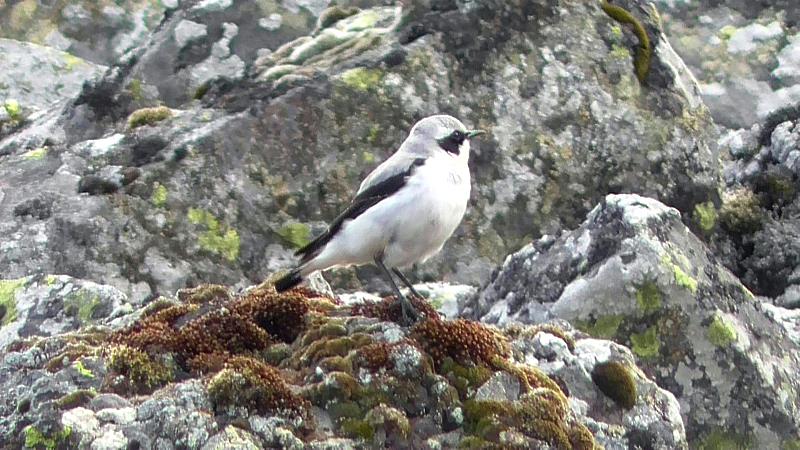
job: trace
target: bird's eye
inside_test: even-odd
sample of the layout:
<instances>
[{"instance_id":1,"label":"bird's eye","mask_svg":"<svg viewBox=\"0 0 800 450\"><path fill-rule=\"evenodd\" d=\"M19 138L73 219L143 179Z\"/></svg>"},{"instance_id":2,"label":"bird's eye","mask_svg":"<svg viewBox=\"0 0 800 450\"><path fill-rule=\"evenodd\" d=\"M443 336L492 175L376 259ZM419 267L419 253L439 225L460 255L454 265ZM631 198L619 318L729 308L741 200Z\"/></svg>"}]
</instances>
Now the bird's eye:
<instances>
[{"instance_id":1,"label":"bird's eye","mask_svg":"<svg viewBox=\"0 0 800 450\"><path fill-rule=\"evenodd\" d=\"M458 130L454 130L451 135L451 139L459 144L463 142L466 138L466 135L462 132Z\"/></svg>"}]
</instances>

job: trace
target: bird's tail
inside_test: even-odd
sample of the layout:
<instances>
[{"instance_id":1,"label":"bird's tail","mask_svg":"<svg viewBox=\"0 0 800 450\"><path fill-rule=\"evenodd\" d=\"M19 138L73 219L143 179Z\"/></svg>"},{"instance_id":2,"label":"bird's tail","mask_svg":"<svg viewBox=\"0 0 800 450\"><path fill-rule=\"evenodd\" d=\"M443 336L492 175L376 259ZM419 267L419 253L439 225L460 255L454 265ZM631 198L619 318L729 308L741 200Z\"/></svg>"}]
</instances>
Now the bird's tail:
<instances>
[{"instance_id":1,"label":"bird's tail","mask_svg":"<svg viewBox=\"0 0 800 450\"><path fill-rule=\"evenodd\" d=\"M288 290L298 285L303 281L303 277L299 268L295 268L290 271L286 274L277 280L274 285L277 292L283 292Z\"/></svg>"}]
</instances>

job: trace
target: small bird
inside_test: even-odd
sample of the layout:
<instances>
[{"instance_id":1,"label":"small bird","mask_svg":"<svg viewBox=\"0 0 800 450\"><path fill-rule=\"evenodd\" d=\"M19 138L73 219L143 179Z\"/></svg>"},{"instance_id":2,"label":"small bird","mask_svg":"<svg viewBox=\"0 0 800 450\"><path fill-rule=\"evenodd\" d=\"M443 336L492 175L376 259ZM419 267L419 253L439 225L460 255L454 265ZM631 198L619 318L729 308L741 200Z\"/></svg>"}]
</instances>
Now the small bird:
<instances>
[{"instance_id":1,"label":"small bird","mask_svg":"<svg viewBox=\"0 0 800 450\"><path fill-rule=\"evenodd\" d=\"M300 264L277 281L274 288L279 292L290 289L302 282L303 278L318 270L374 263L389 283L394 293L401 302L403 318L406 323L418 320L419 315L407 298L401 293L392 276L392 272L408 287L413 295L422 298L399 269L427 259L439 252L464 217L470 193L470 174L468 166L471 139L486 132L479 130L469 130L456 118L446 115L434 115L421 120L414 125L406 139L395 153L370 173L362 182L358 191L348 207L333 221L323 233L294 254L301 257Z\"/></svg>"}]
</instances>

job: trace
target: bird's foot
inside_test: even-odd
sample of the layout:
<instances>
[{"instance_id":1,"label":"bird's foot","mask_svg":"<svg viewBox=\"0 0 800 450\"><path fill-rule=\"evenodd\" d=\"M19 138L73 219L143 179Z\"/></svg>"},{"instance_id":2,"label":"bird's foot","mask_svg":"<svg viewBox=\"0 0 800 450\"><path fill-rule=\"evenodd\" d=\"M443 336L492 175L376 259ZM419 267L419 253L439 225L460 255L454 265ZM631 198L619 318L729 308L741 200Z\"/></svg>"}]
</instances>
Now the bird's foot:
<instances>
[{"instance_id":1,"label":"bird's foot","mask_svg":"<svg viewBox=\"0 0 800 450\"><path fill-rule=\"evenodd\" d=\"M401 296L399 299L401 305L402 317L402 321L404 325L412 325L418 321L420 317L419 313L412 304L405 296Z\"/></svg>"}]
</instances>

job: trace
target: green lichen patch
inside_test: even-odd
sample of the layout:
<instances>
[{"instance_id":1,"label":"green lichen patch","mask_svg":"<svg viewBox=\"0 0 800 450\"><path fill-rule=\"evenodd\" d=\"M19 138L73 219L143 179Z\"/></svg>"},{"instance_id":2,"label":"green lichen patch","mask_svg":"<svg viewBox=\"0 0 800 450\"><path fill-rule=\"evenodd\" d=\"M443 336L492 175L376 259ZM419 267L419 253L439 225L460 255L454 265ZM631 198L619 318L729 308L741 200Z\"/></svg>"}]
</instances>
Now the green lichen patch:
<instances>
[{"instance_id":1,"label":"green lichen patch","mask_svg":"<svg viewBox=\"0 0 800 450\"><path fill-rule=\"evenodd\" d=\"M98 294L83 288L64 297L64 310L66 314L73 317L77 317L82 324L87 324L94 320L96 312L102 303Z\"/></svg>"},{"instance_id":2,"label":"green lichen patch","mask_svg":"<svg viewBox=\"0 0 800 450\"><path fill-rule=\"evenodd\" d=\"M107 363L109 369L126 378L121 385L113 386L113 390L124 393L147 393L173 380L175 376L175 370L173 365L167 361L162 361L150 356L144 351L124 345L120 345L109 349Z\"/></svg>"},{"instance_id":3,"label":"green lichen patch","mask_svg":"<svg viewBox=\"0 0 800 450\"><path fill-rule=\"evenodd\" d=\"M630 337L632 345L632 351L641 358L645 359L649 359L657 357L660 351L660 340L656 326L652 326L642 333L632 334Z\"/></svg>"},{"instance_id":4,"label":"green lichen patch","mask_svg":"<svg viewBox=\"0 0 800 450\"><path fill-rule=\"evenodd\" d=\"M661 308L662 302L662 298L660 290L656 284L652 281L648 281L639 286L636 292L636 298L638 306L644 314L649 314L657 311Z\"/></svg>"},{"instance_id":5,"label":"green lichen patch","mask_svg":"<svg viewBox=\"0 0 800 450\"><path fill-rule=\"evenodd\" d=\"M23 119L22 114L22 109L18 101L14 99L7 99L3 105L5 109L7 114L8 114L12 121L19 121Z\"/></svg>"},{"instance_id":6,"label":"green lichen patch","mask_svg":"<svg viewBox=\"0 0 800 450\"><path fill-rule=\"evenodd\" d=\"M71 427L65 427L57 432L55 433L46 435L33 425L29 425L24 429L25 439L25 447L33 449L39 449L44 448L48 450L52 450L64 443L71 436L72 432Z\"/></svg>"},{"instance_id":7,"label":"green lichen patch","mask_svg":"<svg viewBox=\"0 0 800 450\"><path fill-rule=\"evenodd\" d=\"M612 339L616 336L619 329L625 318L623 315L608 315L606 316L601 316L593 320L581 321L576 321L575 326L580 330L590 335L595 338L608 339Z\"/></svg>"},{"instance_id":8,"label":"green lichen patch","mask_svg":"<svg viewBox=\"0 0 800 450\"><path fill-rule=\"evenodd\" d=\"M41 147L29 151L22 154L23 159L36 161L44 159L47 153L47 147Z\"/></svg>"},{"instance_id":9,"label":"green lichen patch","mask_svg":"<svg viewBox=\"0 0 800 450\"><path fill-rule=\"evenodd\" d=\"M703 232L707 234L714 230L718 216L717 211L713 203L709 201L710 202L700 203L695 205L692 216L694 221Z\"/></svg>"},{"instance_id":10,"label":"green lichen patch","mask_svg":"<svg viewBox=\"0 0 800 450\"><path fill-rule=\"evenodd\" d=\"M664 255L662 258L662 262L668 267L673 274L674 280L677 285L689 290L692 294L696 294L698 287L698 281L692 277L683 270L681 266L675 263L669 255Z\"/></svg>"},{"instance_id":11,"label":"green lichen patch","mask_svg":"<svg viewBox=\"0 0 800 450\"><path fill-rule=\"evenodd\" d=\"M17 310L16 295L19 290L26 285L28 279L24 278L12 280L0 280L0 326L5 326L17 319Z\"/></svg>"},{"instance_id":12,"label":"green lichen patch","mask_svg":"<svg viewBox=\"0 0 800 450\"><path fill-rule=\"evenodd\" d=\"M93 398L97 396L97 391L94 389L79 389L63 396L56 401L56 403L59 409L66 410L71 409L88 404Z\"/></svg>"},{"instance_id":13,"label":"green lichen patch","mask_svg":"<svg viewBox=\"0 0 800 450\"><path fill-rule=\"evenodd\" d=\"M172 116L172 110L165 106L157 106L159 107L144 108L134 111L129 117L127 122L129 129L134 129L141 126L152 125L156 123L167 119Z\"/></svg>"},{"instance_id":14,"label":"green lichen patch","mask_svg":"<svg viewBox=\"0 0 800 450\"><path fill-rule=\"evenodd\" d=\"M237 260L240 252L240 239L238 233L235 229L221 223L214 215L207 211L195 208L190 208L188 214L188 218L191 223L197 225L203 226L207 229L199 235L198 239L199 243L202 248L207 251L221 256L231 262Z\"/></svg>"},{"instance_id":15,"label":"green lichen patch","mask_svg":"<svg viewBox=\"0 0 800 450\"><path fill-rule=\"evenodd\" d=\"M168 192L166 187L159 183L155 183L150 199L151 203L156 207L164 207L166 204L168 196Z\"/></svg>"},{"instance_id":16,"label":"green lichen patch","mask_svg":"<svg viewBox=\"0 0 800 450\"><path fill-rule=\"evenodd\" d=\"M301 248L310 242L311 236L311 230L308 225L301 223L291 223L293 224L288 224L280 228L277 232L277 234L294 248Z\"/></svg>"},{"instance_id":17,"label":"green lichen patch","mask_svg":"<svg viewBox=\"0 0 800 450\"><path fill-rule=\"evenodd\" d=\"M728 320L716 314L708 326L706 334L709 341L717 347L726 347L737 341L737 333L735 327Z\"/></svg>"},{"instance_id":18,"label":"green lichen patch","mask_svg":"<svg viewBox=\"0 0 800 450\"><path fill-rule=\"evenodd\" d=\"M383 72L376 69L370 69L361 67L357 67L344 72L341 77L343 84L357 91L365 92L375 88L381 81L383 77Z\"/></svg>"},{"instance_id":19,"label":"green lichen patch","mask_svg":"<svg viewBox=\"0 0 800 450\"><path fill-rule=\"evenodd\" d=\"M83 365L82 361L79 360L74 363L74 366L77 372L82 376L89 379L93 379L96 377L95 376L92 371L87 368Z\"/></svg>"},{"instance_id":20,"label":"green lichen patch","mask_svg":"<svg viewBox=\"0 0 800 450\"><path fill-rule=\"evenodd\" d=\"M636 383L631 370L625 363L615 361L599 364L595 367L592 373L592 380L604 394L616 402L617 404L626 409L631 409L635 405L637 397L637 392Z\"/></svg>"},{"instance_id":21,"label":"green lichen patch","mask_svg":"<svg viewBox=\"0 0 800 450\"><path fill-rule=\"evenodd\" d=\"M726 25L719 30L718 35L718 36L721 40L726 41L730 40L733 36L736 33L737 29L735 26L731 25Z\"/></svg>"}]
</instances>

